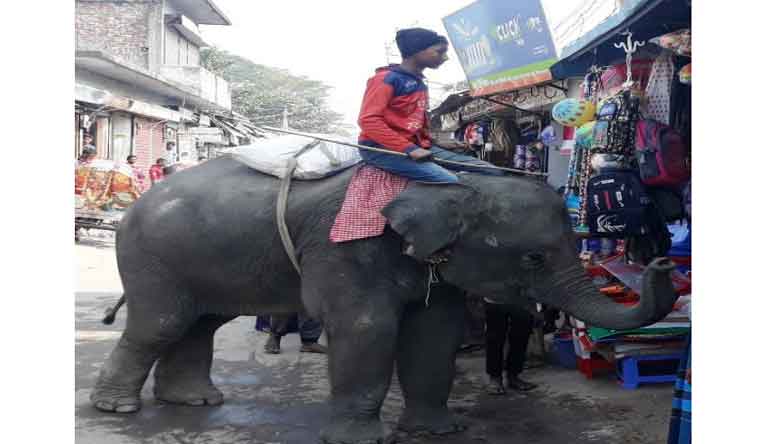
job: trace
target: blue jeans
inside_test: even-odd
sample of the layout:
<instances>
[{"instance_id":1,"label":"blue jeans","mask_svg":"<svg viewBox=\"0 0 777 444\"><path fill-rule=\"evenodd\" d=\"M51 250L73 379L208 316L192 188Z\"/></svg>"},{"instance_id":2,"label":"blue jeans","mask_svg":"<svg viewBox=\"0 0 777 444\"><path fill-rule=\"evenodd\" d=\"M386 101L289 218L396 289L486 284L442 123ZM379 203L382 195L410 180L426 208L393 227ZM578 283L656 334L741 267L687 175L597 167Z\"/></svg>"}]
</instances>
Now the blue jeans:
<instances>
[{"instance_id":1,"label":"blue jeans","mask_svg":"<svg viewBox=\"0 0 777 444\"><path fill-rule=\"evenodd\" d=\"M310 317L303 311L296 314L298 327L302 343L316 343L321 336L323 328L320 322ZM288 315L271 315L270 320L270 333L276 336L281 337L285 336L289 331L290 324L295 315L291 314Z\"/></svg>"},{"instance_id":2,"label":"blue jeans","mask_svg":"<svg viewBox=\"0 0 777 444\"><path fill-rule=\"evenodd\" d=\"M496 175L503 175L502 171L455 165L447 165L443 167L431 161L416 161L411 158L365 150L360 150L361 156L366 164L415 181L430 183L458 183L458 177L450 171L465 171ZM489 163L470 156L455 153L433 145L430 149L435 159L447 160L476 165L483 165L494 166ZM361 143L368 146L373 144Z\"/></svg>"}]
</instances>

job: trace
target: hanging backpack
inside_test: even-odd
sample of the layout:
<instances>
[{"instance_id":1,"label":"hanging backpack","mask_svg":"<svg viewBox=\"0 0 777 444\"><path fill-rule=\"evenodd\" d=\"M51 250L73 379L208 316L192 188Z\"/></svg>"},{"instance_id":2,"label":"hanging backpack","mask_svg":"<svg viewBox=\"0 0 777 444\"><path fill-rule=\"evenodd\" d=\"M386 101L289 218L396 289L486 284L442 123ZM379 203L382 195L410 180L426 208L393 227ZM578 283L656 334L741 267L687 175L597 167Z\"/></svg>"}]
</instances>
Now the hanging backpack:
<instances>
[{"instance_id":1,"label":"hanging backpack","mask_svg":"<svg viewBox=\"0 0 777 444\"><path fill-rule=\"evenodd\" d=\"M630 170L609 170L590 178L587 185L586 220L591 234L598 237L604 237L623 238L648 234L649 228L646 224L649 218L649 213L653 208L653 204L650 198L636 173Z\"/></svg>"},{"instance_id":2,"label":"hanging backpack","mask_svg":"<svg viewBox=\"0 0 777 444\"><path fill-rule=\"evenodd\" d=\"M682 195L672 188L655 187L651 187L646 190L651 199L662 215L665 223L671 223L682 219L686 217L685 209L683 204Z\"/></svg>"},{"instance_id":3,"label":"hanging backpack","mask_svg":"<svg viewBox=\"0 0 777 444\"><path fill-rule=\"evenodd\" d=\"M633 152L634 140L634 134L636 123L639 118L639 97L633 96L629 90L625 90L604 101L597 114L597 120L593 130L593 139L592 148L594 152L629 156Z\"/></svg>"},{"instance_id":4,"label":"hanging backpack","mask_svg":"<svg viewBox=\"0 0 777 444\"><path fill-rule=\"evenodd\" d=\"M647 186L665 186L672 187L681 185L690 179L690 170L688 160L688 150L681 135L668 126L654 120L640 120L636 125L636 135L635 146L641 179Z\"/></svg>"}]
</instances>

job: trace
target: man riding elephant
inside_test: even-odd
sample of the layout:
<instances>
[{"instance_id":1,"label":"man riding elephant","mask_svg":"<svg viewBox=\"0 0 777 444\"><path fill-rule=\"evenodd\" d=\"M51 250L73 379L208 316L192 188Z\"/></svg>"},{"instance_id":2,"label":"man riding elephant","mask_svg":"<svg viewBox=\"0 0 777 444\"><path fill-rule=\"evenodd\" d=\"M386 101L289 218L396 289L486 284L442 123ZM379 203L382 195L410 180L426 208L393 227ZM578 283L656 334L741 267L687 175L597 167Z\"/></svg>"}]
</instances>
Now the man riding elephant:
<instances>
[{"instance_id":1,"label":"man riding elephant","mask_svg":"<svg viewBox=\"0 0 777 444\"><path fill-rule=\"evenodd\" d=\"M360 151L365 163L409 179L429 183L458 183L458 177L447 169L428 160L435 158L473 165L473 167L453 166L456 170L501 175L502 171L483 169L476 166L493 166L487 162L468 156L451 152L433 144L430 132L427 111L429 99L423 71L428 68L437 69L447 60L448 43L446 38L432 31L420 28L411 28L397 31L396 42L402 56L402 64L378 68L375 75L368 81L358 122L361 129L359 144L405 153L406 157L365 150Z\"/></svg>"}]
</instances>

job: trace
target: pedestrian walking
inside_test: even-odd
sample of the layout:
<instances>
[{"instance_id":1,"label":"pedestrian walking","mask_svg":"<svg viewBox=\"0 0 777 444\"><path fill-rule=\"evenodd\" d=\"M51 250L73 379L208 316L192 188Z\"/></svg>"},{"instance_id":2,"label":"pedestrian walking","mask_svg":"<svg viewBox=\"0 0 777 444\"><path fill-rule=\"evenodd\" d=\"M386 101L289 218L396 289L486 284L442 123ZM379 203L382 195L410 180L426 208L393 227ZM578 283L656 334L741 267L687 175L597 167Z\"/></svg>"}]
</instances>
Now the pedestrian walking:
<instances>
[{"instance_id":1,"label":"pedestrian walking","mask_svg":"<svg viewBox=\"0 0 777 444\"><path fill-rule=\"evenodd\" d=\"M134 178L138 188L138 192L143 193L146 189L146 175L142 168L136 165L137 157L134 155L130 155L125 159L132 169Z\"/></svg>"},{"instance_id":2,"label":"pedestrian walking","mask_svg":"<svg viewBox=\"0 0 777 444\"><path fill-rule=\"evenodd\" d=\"M149 172L149 176L152 186L164 180L165 176L164 169L166 162L164 158L158 158L155 164L150 167Z\"/></svg>"},{"instance_id":3,"label":"pedestrian walking","mask_svg":"<svg viewBox=\"0 0 777 444\"><path fill-rule=\"evenodd\" d=\"M302 344L301 343L300 352L307 353L318 353L323 354L327 352L326 347L317 343L322 333L322 326L320 322L310 317L304 312L299 312L296 316ZM270 318L270 333L264 347L267 354L278 354L281 352L280 345L281 340L289 331L291 323L294 320L295 314L287 315L272 315Z\"/></svg>"}]
</instances>

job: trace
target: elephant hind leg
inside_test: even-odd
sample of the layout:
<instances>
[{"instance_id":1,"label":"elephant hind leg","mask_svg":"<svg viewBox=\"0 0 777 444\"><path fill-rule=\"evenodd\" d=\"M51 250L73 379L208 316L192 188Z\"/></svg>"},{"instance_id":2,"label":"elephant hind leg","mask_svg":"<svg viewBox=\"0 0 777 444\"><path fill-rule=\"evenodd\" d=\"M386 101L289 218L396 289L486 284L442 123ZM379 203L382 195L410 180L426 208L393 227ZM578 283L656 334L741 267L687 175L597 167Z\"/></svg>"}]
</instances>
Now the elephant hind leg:
<instances>
[{"instance_id":1,"label":"elephant hind leg","mask_svg":"<svg viewBox=\"0 0 777 444\"><path fill-rule=\"evenodd\" d=\"M466 313L464 296L459 289L445 284L433 287L429 308L420 302L407 306L402 320L398 342L397 359L398 376L405 402L405 408L398 424L399 429L408 432L428 432L434 434L446 434L464 430L464 426L449 412L447 404L455 373L455 354L463 338Z\"/></svg>"},{"instance_id":2,"label":"elephant hind leg","mask_svg":"<svg viewBox=\"0 0 777 444\"><path fill-rule=\"evenodd\" d=\"M126 288L128 317L125 330L108 359L104 364L90 396L91 403L98 409L106 412L129 413L138 411L141 407L140 392L155 361L160 357L167 347L183 338L189 328L198 317L187 308L193 305L186 303L186 294L179 288L161 280L145 277L130 282L143 282L143 287Z\"/></svg>"},{"instance_id":3,"label":"elephant hind leg","mask_svg":"<svg viewBox=\"0 0 777 444\"><path fill-rule=\"evenodd\" d=\"M213 355L213 340L216 329L235 318L213 315L204 315L198 319L181 340L169 347L162 355L157 363L154 374L155 383L154 388L154 395L158 400L171 403L197 406L206 405L218 405L223 403L223 395L214 385L210 377Z\"/></svg>"}]
</instances>

